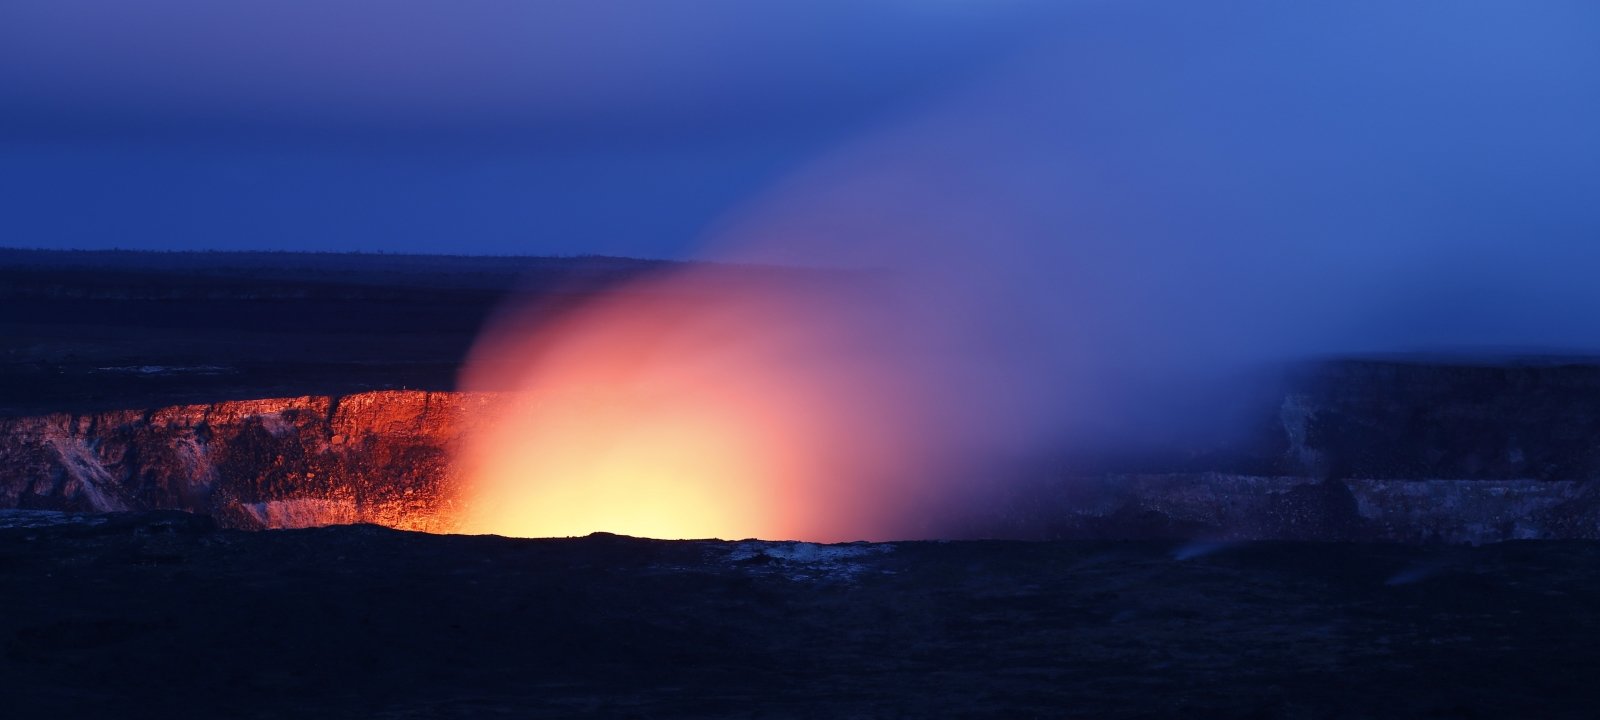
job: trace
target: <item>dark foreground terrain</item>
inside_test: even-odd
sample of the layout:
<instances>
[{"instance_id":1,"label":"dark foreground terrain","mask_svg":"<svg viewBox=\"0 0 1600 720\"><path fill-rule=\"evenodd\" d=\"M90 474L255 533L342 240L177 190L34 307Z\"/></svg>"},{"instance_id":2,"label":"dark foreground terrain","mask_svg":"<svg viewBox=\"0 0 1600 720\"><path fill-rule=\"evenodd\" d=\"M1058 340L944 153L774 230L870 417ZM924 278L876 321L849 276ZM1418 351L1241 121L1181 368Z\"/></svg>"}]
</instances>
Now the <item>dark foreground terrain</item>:
<instances>
[{"instance_id":1,"label":"dark foreground terrain","mask_svg":"<svg viewBox=\"0 0 1600 720\"><path fill-rule=\"evenodd\" d=\"M0 529L0 696L6 717L751 717L1025 717L1414 718L1592 717L1600 697L1599 543L1515 542L1477 547L1278 543L1221 546L1101 542L979 542L825 546L792 543L651 541L601 535L563 541L422 535L365 526L262 532L216 530L201 516L160 514L83 517L77 525Z\"/></svg>"}]
</instances>

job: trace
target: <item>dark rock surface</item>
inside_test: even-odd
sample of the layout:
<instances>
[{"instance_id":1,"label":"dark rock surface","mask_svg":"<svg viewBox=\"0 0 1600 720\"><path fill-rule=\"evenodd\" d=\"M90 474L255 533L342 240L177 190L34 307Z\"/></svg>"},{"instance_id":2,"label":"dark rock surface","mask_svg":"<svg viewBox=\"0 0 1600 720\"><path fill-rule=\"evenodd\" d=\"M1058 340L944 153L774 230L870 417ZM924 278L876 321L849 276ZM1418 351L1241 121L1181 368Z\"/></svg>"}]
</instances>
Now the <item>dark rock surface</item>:
<instances>
[{"instance_id":1,"label":"dark rock surface","mask_svg":"<svg viewBox=\"0 0 1600 720\"><path fill-rule=\"evenodd\" d=\"M1285 425L1302 439L1291 444L1290 455L1300 464L1325 476L1369 478L1554 479L1600 479L1600 362L1576 358L1503 358L1472 361L1460 358L1393 358L1319 363L1300 369L1283 409Z\"/></svg>"},{"instance_id":2,"label":"dark rock surface","mask_svg":"<svg viewBox=\"0 0 1600 720\"><path fill-rule=\"evenodd\" d=\"M96 523L0 530L0 693L7 718L118 717L651 717L1450 718L1591 717L1600 697L1600 585L1594 576L1600 545L1580 542L1517 542L1478 547L1284 543L943 542L832 546L755 542L661 542L609 536L539 541L405 533L369 526L262 532L215 531L203 517L112 515Z\"/></svg>"}]
</instances>

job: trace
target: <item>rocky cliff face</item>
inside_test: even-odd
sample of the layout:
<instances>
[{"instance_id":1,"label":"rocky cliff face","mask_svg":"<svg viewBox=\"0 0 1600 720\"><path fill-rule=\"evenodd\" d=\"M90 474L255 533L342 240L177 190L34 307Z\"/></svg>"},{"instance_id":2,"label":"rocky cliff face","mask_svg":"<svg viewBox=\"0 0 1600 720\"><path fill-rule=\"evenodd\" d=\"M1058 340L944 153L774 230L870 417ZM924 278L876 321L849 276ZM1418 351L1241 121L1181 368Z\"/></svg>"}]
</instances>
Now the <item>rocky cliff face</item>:
<instances>
[{"instance_id":1,"label":"rocky cliff face","mask_svg":"<svg viewBox=\"0 0 1600 720\"><path fill-rule=\"evenodd\" d=\"M1474 363L1370 360L1320 363L1306 367L1289 382L1290 390L1280 412L1294 463L1289 469L1334 477L1361 478L1426 478L1578 480L1600 480L1600 368L1593 361L1556 358Z\"/></svg>"},{"instance_id":2,"label":"rocky cliff face","mask_svg":"<svg viewBox=\"0 0 1600 720\"><path fill-rule=\"evenodd\" d=\"M123 411L0 419L0 507L89 511L180 509L212 515L225 524L240 527L293 527L359 521L413 529L446 529L439 512L454 481L449 458L481 397L451 392L367 392L338 398L310 397L238 401L170 407L146 411Z\"/></svg>"},{"instance_id":3,"label":"rocky cliff face","mask_svg":"<svg viewBox=\"0 0 1600 720\"><path fill-rule=\"evenodd\" d=\"M1203 452L1176 468L1123 467L1072 476L1070 468L1010 487L987 506L963 508L964 517L929 520L931 536L1082 537L1353 540L1478 542L1538 538L1600 538L1600 401L1600 368L1589 366L1472 367L1366 362L1326 365L1298 381L1263 414L1265 430L1242 446ZM0 418L0 508L95 512L173 508L206 514L231 527L276 528L359 522L430 531L452 530L452 491L458 480L450 458L492 396L444 392L384 391L344 395L222 402L139 410Z\"/></svg>"}]
</instances>

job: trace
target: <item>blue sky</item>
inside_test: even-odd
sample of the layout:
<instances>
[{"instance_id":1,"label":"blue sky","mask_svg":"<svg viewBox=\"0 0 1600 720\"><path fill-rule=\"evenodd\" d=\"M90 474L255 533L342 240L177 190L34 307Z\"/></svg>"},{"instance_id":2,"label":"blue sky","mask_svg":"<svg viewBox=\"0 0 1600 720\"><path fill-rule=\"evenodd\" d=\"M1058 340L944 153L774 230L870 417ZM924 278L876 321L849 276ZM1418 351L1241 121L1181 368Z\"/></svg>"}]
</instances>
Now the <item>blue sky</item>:
<instances>
[{"instance_id":1,"label":"blue sky","mask_svg":"<svg viewBox=\"0 0 1600 720\"><path fill-rule=\"evenodd\" d=\"M830 166L827 184L848 188L873 176L864 148L901 147L890 166L920 152L957 179L984 178L981 188L956 182L944 193L991 192L1012 202L1033 227L1098 227L1126 250L1084 249L1109 263L1121 252L1184 258L1197 241L1266 268L1286 232L1318 245L1302 262L1433 262L1449 240L1497 265L1512 241L1527 249L1520 261L1539 266L1589 261L1600 227L1593 199L1600 191L1600 7L1591 2L980 2L976 0L748 1L585 0L511 1L203 0L7 0L0 8L0 238L9 246L348 250L686 257L768 205L862 225L814 191L784 190ZM911 184L893 200L865 197L877 223L940 224L948 199ZM1397 255L1386 250L1402 237L1436 244ZM1081 205L1069 222L1051 211Z\"/></svg>"},{"instance_id":2,"label":"blue sky","mask_svg":"<svg viewBox=\"0 0 1600 720\"><path fill-rule=\"evenodd\" d=\"M55 247L316 249L491 253L600 253L674 257L688 254L715 220L826 147L889 118L1039 37L1047 5L950 2L777 2L610 0L576 2L278 0L217 3L200 0L16 0L0 5L0 192L6 245Z\"/></svg>"}]
</instances>

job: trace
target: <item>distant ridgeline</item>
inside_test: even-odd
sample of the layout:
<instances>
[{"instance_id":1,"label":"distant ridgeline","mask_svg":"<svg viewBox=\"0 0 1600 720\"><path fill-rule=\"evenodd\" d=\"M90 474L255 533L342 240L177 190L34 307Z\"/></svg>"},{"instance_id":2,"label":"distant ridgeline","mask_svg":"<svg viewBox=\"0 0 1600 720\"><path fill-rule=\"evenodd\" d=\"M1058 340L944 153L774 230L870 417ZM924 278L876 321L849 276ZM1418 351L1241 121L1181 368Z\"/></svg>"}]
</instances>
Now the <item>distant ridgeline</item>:
<instances>
[{"instance_id":1,"label":"distant ridgeline","mask_svg":"<svg viewBox=\"0 0 1600 720\"><path fill-rule=\"evenodd\" d=\"M21 288L61 283L63 288L87 288L130 283L139 279L164 280L179 288L212 278L236 282L316 282L434 287L474 287L505 290L522 283L536 284L542 278L573 281L585 278L609 280L678 264L671 261L585 255L560 257L415 255L411 254L217 251L42 250L36 249L0 248L0 270L7 284L0 286L7 294Z\"/></svg>"},{"instance_id":2,"label":"distant ridgeline","mask_svg":"<svg viewBox=\"0 0 1600 720\"><path fill-rule=\"evenodd\" d=\"M553 314L620 284L683 266L669 261L586 256L559 258L296 253L69 251L0 249L0 416L149 408L173 404L401 389L452 390L460 364L482 326L510 296L531 297ZM818 274L814 271L723 265L731 281L760 282Z\"/></svg>"}]
</instances>

